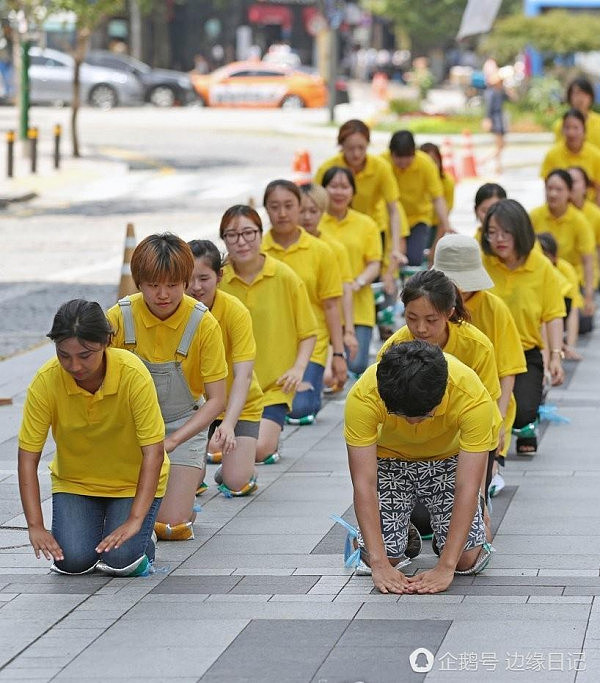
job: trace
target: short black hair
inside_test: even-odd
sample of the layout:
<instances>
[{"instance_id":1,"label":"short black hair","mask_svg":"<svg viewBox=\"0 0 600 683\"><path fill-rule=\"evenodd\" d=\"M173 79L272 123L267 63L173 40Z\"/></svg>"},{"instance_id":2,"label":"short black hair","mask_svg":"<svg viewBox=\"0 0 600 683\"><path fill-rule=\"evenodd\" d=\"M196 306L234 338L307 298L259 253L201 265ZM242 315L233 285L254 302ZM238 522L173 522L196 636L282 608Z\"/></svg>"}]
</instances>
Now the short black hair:
<instances>
[{"instance_id":1,"label":"short black hair","mask_svg":"<svg viewBox=\"0 0 600 683\"><path fill-rule=\"evenodd\" d=\"M402 157L414 156L416 152L416 146L413 134L407 130L401 130L395 132L390 139L389 148L391 154L395 156Z\"/></svg>"},{"instance_id":2,"label":"short black hair","mask_svg":"<svg viewBox=\"0 0 600 683\"><path fill-rule=\"evenodd\" d=\"M594 89L591 83L587 78L583 77L575 77L569 84L566 95L567 102L571 105L571 99L574 87L576 87L583 92L589 96L592 100L593 103L595 99L595 94Z\"/></svg>"},{"instance_id":3,"label":"short black hair","mask_svg":"<svg viewBox=\"0 0 600 683\"><path fill-rule=\"evenodd\" d=\"M577 109L571 108L561 117L563 125L568 118L574 118L578 120L582 125L585 130L586 126L586 120L584 115L581 111Z\"/></svg>"},{"instance_id":4,"label":"short black hair","mask_svg":"<svg viewBox=\"0 0 600 683\"><path fill-rule=\"evenodd\" d=\"M570 192L573 188L573 180L570 174L567 169L561 168L554 168L545 176L544 182L547 183L552 177L556 176L560 178L566 185Z\"/></svg>"},{"instance_id":5,"label":"short black hair","mask_svg":"<svg viewBox=\"0 0 600 683\"><path fill-rule=\"evenodd\" d=\"M99 343L105 345L110 344L114 332L99 303L82 299L73 299L62 304L55 314L51 330L46 336L57 344L69 338L75 338L85 346L85 342Z\"/></svg>"},{"instance_id":6,"label":"short black hair","mask_svg":"<svg viewBox=\"0 0 600 683\"><path fill-rule=\"evenodd\" d=\"M353 174L351 170L346 167L340 166L332 166L324 173L321 184L325 188L330 184L333 179L338 173L342 173L347 179L353 190L353 193L356 194L356 182Z\"/></svg>"},{"instance_id":7,"label":"short black hair","mask_svg":"<svg viewBox=\"0 0 600 683\"><path fill-rule=\"evenodd\" d=\"M545 232L537 234L537 238L544 254L551 256L553 258L557 258L558 249L558 245L556 240L553 235L549 232Z\"/></svg>"},{"instance_id":8,"label":"short black hair","mask_svg":"<svg viewBox=\"0 0 600 683\"><path fill-rule=\"evenodd\" d=\"M474 203L476 209L485 201L492 198L505 199L507 198L507 194L504 188L500 185L496 183L485 183L480 186L476 193Z\"/></svg>"},{"instance_id":9,"label":"short black hair","mask_svg":"<svg viewBox=\"0 0 600 683\"><path fill-rule=\"evenodd\" d=\"M195 258L203 258L215 273L219 274L223 266L223 259L221 253L213 242L209 240L193 240L188 242L188 244Z\"/></svg>"},{"instance_id":10,"label":"short black hair","mask_svg":"<svg viewBox=\"0 0 600 683\"><path fill-rule=\"evenodd\" d=\"M489 221L493 217L502 229L513 237L515 251L520 258L528 256L535 244L535 233L528 213L520 203L512 199L502 199L489 209L484 220L481 241L481 246L484 253L494 255L488 237Z\"/></svg>"},{"instance_id":11,"label":"short black hair","mask_svg":"<svg viewBox=\"0 0 600 683\"><path fill-rule=\"evenodd\" d=\"M439 405L445 393L448 380L448 364L440 347L419 340L390 345L383 354L377 365L376 371L378 391L389 413L398 414L408 417L422 417Z\"/></svg>"}]
</instances>

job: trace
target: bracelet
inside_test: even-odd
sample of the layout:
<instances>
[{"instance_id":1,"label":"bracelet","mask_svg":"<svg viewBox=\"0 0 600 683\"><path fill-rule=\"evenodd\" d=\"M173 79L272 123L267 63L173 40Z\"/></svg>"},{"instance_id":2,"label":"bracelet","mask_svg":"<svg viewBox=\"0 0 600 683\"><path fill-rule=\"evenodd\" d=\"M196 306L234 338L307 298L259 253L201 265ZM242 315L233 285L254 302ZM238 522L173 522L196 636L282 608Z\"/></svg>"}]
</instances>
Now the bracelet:
<instances>
[{"instance_id":1,"label":"bracelet","mask_svg":"<svg viewBox=\"0 0 600 683\"><path fill-rule=\"evenodd\" d=\"M333 352L332 356L335 357L340 357L346 360L346 356L345 352Z\"/></svg>"},{"instance_id":2,"label":"bracelet","mask_svg":"<svg viewBox=\"0 0 600 683\"><path fill-rule=\"evenodd\" d=\"M558 354L561 359L564 359L565 356L563 350L561 349L551 349L550 352L552 354Z\"/></svg>"},{"instance_id":3,"label":"bracelet","mask_svg":"<svg viewBox=\"0 0 600 683\"><path fill-rule=\"evenodd\" d=\"M361 276L357 276L355 279L355 281L360 287L364 287L366 285L366 281Z\"/></svg>"}]
</instances>

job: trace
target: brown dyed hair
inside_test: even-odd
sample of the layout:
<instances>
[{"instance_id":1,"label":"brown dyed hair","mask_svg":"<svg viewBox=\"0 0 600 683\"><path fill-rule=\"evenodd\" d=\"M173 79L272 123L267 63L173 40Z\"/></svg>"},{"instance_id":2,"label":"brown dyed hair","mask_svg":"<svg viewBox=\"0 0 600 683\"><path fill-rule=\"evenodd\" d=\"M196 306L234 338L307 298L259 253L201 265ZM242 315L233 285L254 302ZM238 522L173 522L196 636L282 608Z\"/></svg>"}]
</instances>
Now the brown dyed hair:
<instances>
[{"instance_id":1,"label":"brown dyed hair","mask_svg":"<svg viewBox=\"0 0 600 683\"><path fill-rule=\"evenodd\" d=\"M167 232L159 234L150 235L141 241L134 250L131 260L131 271L135 284L139 287L140 283L145 282L153 283L160 282L171 282L176 283L183 282L187 288L194 266L194 258L191 250L187 243L175 234Z\"/></svg>"},{"instance_id":2,"label":"brown dyed hair","mask_svg":"<svg viewBox=\"0 0 600 683\"><path fill-rule=\"evenodd\" d=\"M221 219L219 230L219 234L222 240L223 238L224 232L231 222L238 217L244 217L254 222L262 235L263 229L261 218L254 208L248 205L237 204L232 206L226 210Z\"/></svg>"},{"instance_id":3,"label":"brown dyed hair","mask_svg":"<svg viewBox=\"0 0 600 683\"><path fill-rule=\"evenodd\" d=\"M337 140L338 145L342 145L345 140L351 135L357 133L361 134L362 136L366 138L367 142L370 142L370 129L364 122L358 119L352 119L346 122L339 128Z\"/></svg>"},{"instance_id":4,"label":"brown dyed hair","mask_svg":"<svg viewBox=\"0 0 600 683\"><path fill-rule=\"evenodd\" d=\"M277 179L269 182L265 190L263 200L263 206L265 206L271 193L279 188L283 189L293 194L297 199L300 204L301 202L301 192L297 185L291 181L284 179Z\"/></svg>"}]
</instances>

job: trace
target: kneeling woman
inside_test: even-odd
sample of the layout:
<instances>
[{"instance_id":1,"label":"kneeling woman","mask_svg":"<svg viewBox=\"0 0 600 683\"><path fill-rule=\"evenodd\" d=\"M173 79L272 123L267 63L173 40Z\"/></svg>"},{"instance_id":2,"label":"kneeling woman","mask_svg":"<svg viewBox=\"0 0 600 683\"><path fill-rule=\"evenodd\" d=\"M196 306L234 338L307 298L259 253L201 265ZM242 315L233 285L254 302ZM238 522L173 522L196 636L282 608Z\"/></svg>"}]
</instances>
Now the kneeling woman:
<instances>
[{"instance_id":1,"label":"kneeling woman","mask_svg":"<svg viewBox=\"0 0 600 683\"><path fill-rule=\"evenodd\" d=\"M97 568L111 574L133 576L146 573L154 557L155 546L151 539L155 518L167 483L169 463L164 451L164 426L153 382L143 363L129 352L109 347L112 331L99 303L73 299L59 308L48 336L56 344L56 356L39 369L28 389L19 437L18 469L21 498L30 537L36 556L54 560L53 569L61 574L87 574ZM56 444L56 452L50 467L52 482L52 533L45 529L40 500L38 464L50 427Z\"/></svg>"},{"instance_id":2,"label":"kneeling woman","mask_svg":"<svg viewBox=\"0 0 600 683\"><path fill-rule=\"evenodd\" d=\"M160 540L185 540L193 538L194 502L205 458L207 428L225 407L227 369L223 342L218 324L206 307L184 293L192 275L194 264L192 252L186 242L171 233L149 235L135 248L131 262L132 276L141 293L126 297L108 311L108 317L115 330L113 345L130 350L140 357L150 372L155 383L166 430L165 448L171 460L171 470L166 493L157 516L156 533Z\"/></svg>"},{"instance_id":3,"label":"kneeling woman","mask_svg":"<svg viewBox=\"0 0 600 683\"><path fill-rule=\"evenodd\" d=\"M253 371L256 348L252 327L252 320L248 309L233 295L217 290L217 285L222 279L222 262L220 252L212 242L207 240L194 240L189 243L195 262L193 274L187 290L188 294L207 306L219 323L225 348L228 369L227 388L228 397L225 412L214 421L209 429L208 456L211 462L223 462L214 475L220 489L226 497L247 495L257 488L255 470L256 449L263 406L263 394Z\"/></svg>"}]
</instances>

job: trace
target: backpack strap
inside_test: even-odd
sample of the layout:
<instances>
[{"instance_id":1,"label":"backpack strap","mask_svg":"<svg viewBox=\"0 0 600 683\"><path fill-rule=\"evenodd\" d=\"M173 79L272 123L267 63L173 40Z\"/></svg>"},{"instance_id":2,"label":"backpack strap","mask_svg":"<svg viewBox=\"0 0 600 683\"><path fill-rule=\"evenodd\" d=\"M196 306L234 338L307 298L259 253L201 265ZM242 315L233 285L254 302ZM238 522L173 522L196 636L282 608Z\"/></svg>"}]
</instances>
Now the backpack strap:
<instances>
[{"instance_id":1,"label":"backpack strap","mask_svg":"<svg viewBox=\"0 0 600 683\"><path fill-rule=\"evenodd\" d=\"M128 296L118 300L118 304L122 313L124 329L124 345L135 345L136 343L135 325L131 307L131 302Z\"/></svg>"},{"instance_id":2,"label":"backpack strap","mask_svg":"<svg viewBox=\"0 0 600 683\"><path fill-rule=\"evenodd\" d=\"M195 333L205 313L208 309L205 305L200 302L197 302L191 312L177 349L176 353L187 357L188 351Z\"/></svg>"}]
</instances>

